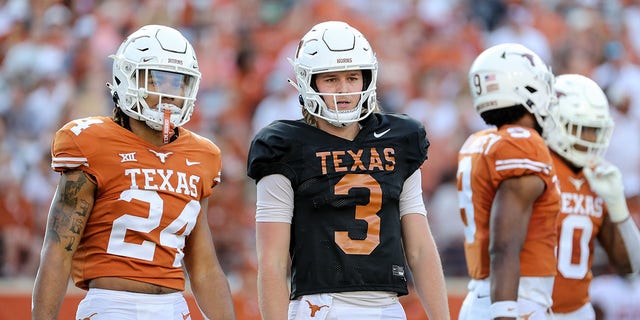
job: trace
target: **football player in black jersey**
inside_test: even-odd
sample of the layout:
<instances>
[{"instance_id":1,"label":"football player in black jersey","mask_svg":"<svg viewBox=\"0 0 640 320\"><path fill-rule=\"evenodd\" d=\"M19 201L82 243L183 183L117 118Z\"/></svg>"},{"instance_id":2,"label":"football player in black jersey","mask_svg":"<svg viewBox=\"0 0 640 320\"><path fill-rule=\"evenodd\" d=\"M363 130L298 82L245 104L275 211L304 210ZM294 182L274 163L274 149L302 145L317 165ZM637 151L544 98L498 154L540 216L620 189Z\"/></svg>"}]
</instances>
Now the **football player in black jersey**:
<instances>
[{"instance_id":1,"label":"football player in black jersey","mask_svg":"<svg viewBox=\"0 0 640 320\"><path fill-rule=\"evenodd\" d=\"M248 160L248 175L257 181L257 213L258 292L262 319L299 319L407 319L397 296L408 294L406 261L412 273L415 288L430 319L449 319L447 296L440 258L430 231L422 196L420 167L426 159L429 144L423 125L403 115L380 114L376 100L377 59L368 42L359 31L343 22L329 21L315 25L301 40L292 63L297 81L289 81L299 92L304 118L296 121L281 120L274 122L257 133L251 145ZM291 291L287 285L287 266L291 262Z\"/></svg>"}]
</instances>

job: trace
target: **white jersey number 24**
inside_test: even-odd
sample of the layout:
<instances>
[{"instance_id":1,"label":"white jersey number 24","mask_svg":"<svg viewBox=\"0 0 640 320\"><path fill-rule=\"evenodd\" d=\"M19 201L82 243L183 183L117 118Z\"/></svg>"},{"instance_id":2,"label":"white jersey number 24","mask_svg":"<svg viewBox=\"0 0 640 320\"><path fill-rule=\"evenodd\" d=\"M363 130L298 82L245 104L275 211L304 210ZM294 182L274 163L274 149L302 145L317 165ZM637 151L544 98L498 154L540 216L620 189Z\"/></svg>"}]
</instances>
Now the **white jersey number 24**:
<instances>
[{"instance_id":1,"label":"white jersey number 24","mask_svg":"<svg viewBox=\"0 0 640 320\"><path fill-rule=\"evenodd\" d=\"M140 243L132 243L125 241L125 236L129 230L141 233L150 233L160 225L161 220L163 213L163 200L156 191L132 189L121 192L120 199L129 202L133 200L141 201L149 204L149 213L147 217L143 217L126 214L114 220L109 240L107 253L123 256L152 261L155 255L156 243L151 241L145 240ZM178 249L173 263L173 267L181 267L184 254L182 250L185 244L185 237L193 230L199 212L201 207L199 202L195 200L191 200L185 207L177 218L160 231L159 244L168 247ZM179 230L185 230L178 235Z\"/></svg>"}]
</instances>

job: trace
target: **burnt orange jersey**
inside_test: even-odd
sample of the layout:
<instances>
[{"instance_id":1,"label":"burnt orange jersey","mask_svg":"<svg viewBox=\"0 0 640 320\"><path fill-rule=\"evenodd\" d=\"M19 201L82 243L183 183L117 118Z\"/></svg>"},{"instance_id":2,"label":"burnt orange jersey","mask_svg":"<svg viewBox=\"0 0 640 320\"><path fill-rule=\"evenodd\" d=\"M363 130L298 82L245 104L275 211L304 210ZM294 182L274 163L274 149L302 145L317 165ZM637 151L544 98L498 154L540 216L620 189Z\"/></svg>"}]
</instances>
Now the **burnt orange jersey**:
<instances>
[{"instance_id":1,"label":"burnt orange jersey","mask_svg":"<svg viewBox=\"0 0 640 320\"><path fill-rule=\"evenodd\" d=\"M594 250L594 240L597 236L602 225L606 210L603 199L598 196L591 189L582 171L576 173L556 154L552 153L553 158L561 188L561 209L559 214L557 226L559 239L558 246L558 273L555 279L553 295L553 311L559 313L567 313L577 310L589 301L588 291L592 276L591 268Z\"/></svg>"},{"instance_id":2,"label":"burnt orange jersey","mask_svg":"<svg viewBox=\"0 0 640 320\"><path fill-rule=\"evenodd\" d=\"M67 124L56 133L52 146L52 168L61 172L71 169L81 170L95 177L97 188L94 204L77 250L73 256L72 275L75 285L86 290L88 280L106 276L126 278L181 290L185 289L182 266L183 250L186 238L193 229L201 210L200 200L209 196L220 178L221 162L219 148L209 140L179 127L179 137L172 142L163 146L152 145L107 117L91 117L73 121Z\"/></svg>"},{"instance_id":3,"label":"burnt orange jersey","mask_svg":"<svg viewBox=\"0 0 640 320\"><path fill-rule=\"evenodd\" d=\"M459 153L458 164L457 183L461 216L464 223L465 251L467 265L470 277L474 279L483 279L488 277L490 273L489 245L490 239L490 214L494 197L501 182L510 178L528 175L536 175L546 183L545 191L534 203L526 237L520 255L520 276L552 276L556 274L555 248L557 243L556 232L556 219L559 209L559 196L557 183L550 153L541 137L535 130L518 126L503 126L500 130L490 129L473 134L466 140Z\"/></svg>"}]
</instances>

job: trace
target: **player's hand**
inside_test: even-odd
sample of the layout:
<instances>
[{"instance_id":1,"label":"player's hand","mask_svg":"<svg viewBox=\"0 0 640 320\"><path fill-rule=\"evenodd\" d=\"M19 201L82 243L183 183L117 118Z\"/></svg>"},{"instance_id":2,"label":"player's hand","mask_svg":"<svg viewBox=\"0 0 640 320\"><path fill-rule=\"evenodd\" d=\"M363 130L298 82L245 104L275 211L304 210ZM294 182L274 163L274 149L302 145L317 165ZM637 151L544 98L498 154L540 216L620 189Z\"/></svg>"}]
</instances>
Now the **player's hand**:
<instances>
[{"instance_id":1,"label":"player's hand","mask_svg":"<svg viewBox=\"0 0 640 320\"><path fill-rule=\"evenodd\" d=\"M602 198L607 206L610 218L612 222L620 222L629 217L629 213L626 202L622 180L622 176L620 170L614 165L606 161L602 160L596 164L585 166L583 169L584 174L589 183L591 188L596 194Z\"/></svg>"}]
</instances>

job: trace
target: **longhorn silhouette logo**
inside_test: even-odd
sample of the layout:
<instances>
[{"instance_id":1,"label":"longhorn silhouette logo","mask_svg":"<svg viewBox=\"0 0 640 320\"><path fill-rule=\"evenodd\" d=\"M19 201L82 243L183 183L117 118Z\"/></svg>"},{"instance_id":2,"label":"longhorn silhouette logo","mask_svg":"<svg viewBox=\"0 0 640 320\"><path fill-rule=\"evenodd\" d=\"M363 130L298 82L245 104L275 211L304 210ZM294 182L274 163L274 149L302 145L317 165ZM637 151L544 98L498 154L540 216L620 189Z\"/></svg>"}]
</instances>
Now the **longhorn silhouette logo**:
<instances>
[{"instance_id":1,"label":"longhorn silhouette logo","mask_svg":"<svg viewBox=\"0 0 640 320\"><path fill-rule=\"evenodd\" d=\"M310 310L311 310L310 317L315 317L316 312L320 310L321 308L325 307L329 308L329 306L327 305L320 305L322 306L312 304L310 301L305 299L305 300L309 306Z\"/></svg>"}]
</instances>

